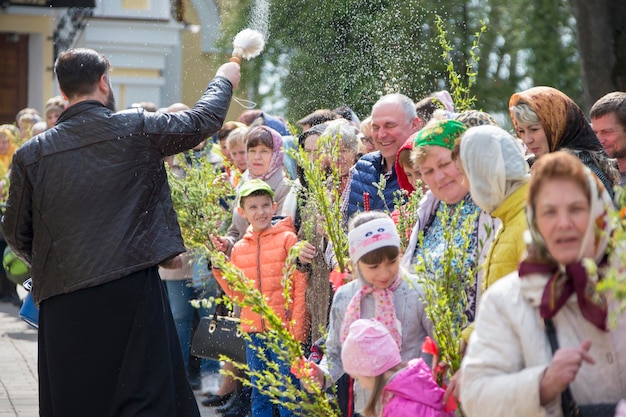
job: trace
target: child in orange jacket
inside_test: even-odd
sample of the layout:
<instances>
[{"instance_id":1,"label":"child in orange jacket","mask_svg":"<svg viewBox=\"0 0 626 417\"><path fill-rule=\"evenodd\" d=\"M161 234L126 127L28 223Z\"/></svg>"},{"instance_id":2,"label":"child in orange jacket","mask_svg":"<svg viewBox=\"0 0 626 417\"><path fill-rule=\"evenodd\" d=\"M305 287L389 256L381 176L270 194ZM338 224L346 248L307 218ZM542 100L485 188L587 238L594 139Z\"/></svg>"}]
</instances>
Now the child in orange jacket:
<instances>
[{"instance_id":1,"label":"child in orange jacket","mask_svg":"<svg viewBox=\"0 0 626 417\"><path fill-rule=\"evenodd\" d=\"M296 270L292 276L292 300L287 310L283 293L283 270L290 248L298 242L292 219L287 217L272 225L272 218L277 205L273 200L274 192L268 184L258 179L251 179L242 184L239 191L239 212L250 224L243 238L234 245L231 255L231 263L240 269L253 282L275 312L286 323L294 319L293 335L299 342L305 342L308 330L308 321L305 301L306 275L302 272ZM251 338L246 347L246 360L252 374L252 416L272 417L273 407L268 397L260 393L256 385L254 373L266 369L268 361L276 363L282 375L290 375L290 365L279 359L277 354L269 347L263 333L269 330L268 325L260 315L254 312L248 307L242 307L241 316L241 329L250 334ZM237 303L243 296L231 289L219 270L214 269L215 277L227 296ZM281 417L287 417L295 415L283 406L278 406ZM300 255L300 262L305 263L310 262L309 255Z\"/></svg>"}]
</instances>

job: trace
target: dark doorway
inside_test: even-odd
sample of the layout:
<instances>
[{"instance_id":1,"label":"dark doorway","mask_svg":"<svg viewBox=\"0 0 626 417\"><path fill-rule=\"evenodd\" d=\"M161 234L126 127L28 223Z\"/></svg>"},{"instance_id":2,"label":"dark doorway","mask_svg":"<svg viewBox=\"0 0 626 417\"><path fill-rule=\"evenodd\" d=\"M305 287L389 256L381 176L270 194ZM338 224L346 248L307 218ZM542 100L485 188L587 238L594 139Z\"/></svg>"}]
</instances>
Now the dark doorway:
<instances>
[{"instance_id":1,"label":"dark doorway","mask_svg":"<svg viewBox=\"0 0 626 417\"><path fill-rule=\"evenodd\" d=\"M17 112L27 106L28 82L28 35L21 34L0 32L0 75L0 123L14 123Z\"/></svg>"}]
</instances>

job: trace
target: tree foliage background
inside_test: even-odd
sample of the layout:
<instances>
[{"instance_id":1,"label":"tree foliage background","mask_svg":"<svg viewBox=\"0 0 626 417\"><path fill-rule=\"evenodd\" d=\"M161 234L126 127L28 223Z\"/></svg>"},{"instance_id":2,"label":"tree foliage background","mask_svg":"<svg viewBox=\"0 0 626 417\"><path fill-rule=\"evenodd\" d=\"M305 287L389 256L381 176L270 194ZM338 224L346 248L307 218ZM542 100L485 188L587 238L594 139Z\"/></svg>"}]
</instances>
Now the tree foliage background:
<instances>
[{"instance_id":1,"label":"tree foliage background","mask_svg":"<svg viewBox=\"0 0 626 417\"><path fill-rule=\"evenodd\" d=\"M477 99L477 108L497 114L508 115L508 98L515 92L537 85L550 85L563 91L584 107L579 54L577 48L576 21L567 0L428 0L221 0L223 28L222 45L228 49L235 34L243 28L260 24L267 35L267 45L263 55L243 65L244 78L248 83L247 98L265 106L284 103L283 108L273 111L293 122L319 108L333 108L343 104L350 105L362 118L368 115L372 105L382 94L399 91L417 101L435 90L448 89L445 67L434 17L439 14L445 22L448 40L455 50L453 58L458 73L464 75L473 40L484 21L487 28L475 53L480 56L473 93ZM267 24L250 15L266 5L269 12Z\"/></svg>"}]
</instances>

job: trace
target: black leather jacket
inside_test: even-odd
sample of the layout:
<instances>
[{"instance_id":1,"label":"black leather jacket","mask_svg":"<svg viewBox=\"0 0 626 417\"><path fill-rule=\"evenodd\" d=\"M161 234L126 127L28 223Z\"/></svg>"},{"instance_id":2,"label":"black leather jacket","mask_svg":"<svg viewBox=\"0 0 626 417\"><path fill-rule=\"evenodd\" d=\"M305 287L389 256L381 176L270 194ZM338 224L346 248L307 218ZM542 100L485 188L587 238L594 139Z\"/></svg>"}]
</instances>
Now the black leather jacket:
<instances>
[{"instance_id":1,"label":"black leather jacket","mask_svg":"<svg viewBox=\"0 0 626 417\"><path fill-rule=\"evenodd\" d=\"M163 158L191 148L217 131L222 125L230 103L233 85L226 79L218 76L208 84L207 89L192 110L168 114L145 112L141 109L132 109L114 113L97 101L83 101L71 106L62 113L55 127L29 140L15 153L10 178L10 191L3 222L5 238L14 251L31 265L34 300L38 303L53 296L103 284L155 265L185 251L171 199Z\"/></svg>"}]
</instances>

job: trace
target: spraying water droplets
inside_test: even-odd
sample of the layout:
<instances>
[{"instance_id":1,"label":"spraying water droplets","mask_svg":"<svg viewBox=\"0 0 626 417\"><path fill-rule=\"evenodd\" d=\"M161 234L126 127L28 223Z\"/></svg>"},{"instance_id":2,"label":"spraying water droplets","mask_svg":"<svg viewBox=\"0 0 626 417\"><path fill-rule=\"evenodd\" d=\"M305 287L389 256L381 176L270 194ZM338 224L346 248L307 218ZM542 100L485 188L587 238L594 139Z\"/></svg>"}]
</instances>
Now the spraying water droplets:
<instances>
[{"instance_id":1,"label":"spraying water droplets","mask_svg":"<svg viewBox=\"0 0 626 417\"><path fill-rule=\"evenodd\" d=\"M256 0L253 5L250 16L248 27L257 31L261 33L266 41L269 35L268 31L269 31L270 4L269 0Z\"/></svg>"}]
</instances>

